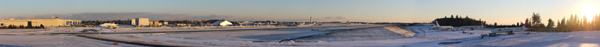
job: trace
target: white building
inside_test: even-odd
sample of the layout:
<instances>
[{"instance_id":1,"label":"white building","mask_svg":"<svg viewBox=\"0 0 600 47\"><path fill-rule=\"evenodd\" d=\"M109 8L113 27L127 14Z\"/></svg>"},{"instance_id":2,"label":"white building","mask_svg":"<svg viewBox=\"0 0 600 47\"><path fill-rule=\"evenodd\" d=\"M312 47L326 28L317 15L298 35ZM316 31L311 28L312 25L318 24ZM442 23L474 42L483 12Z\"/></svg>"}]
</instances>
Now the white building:
<instances>
[{"instance_id":1,"label":"white building","mask_svg":"<svg viewBox=\"0 0 600 47\"><path fill-rule=\"evenodd\" d=\"M129 20L132 26L133 25L137 25L136 22L138 22L134 19L136 18L129 18Z\"/></svg>"},{"instance_id":2,"label":"white building","mask_svg":"<svg viewBox=\"0 0 600 47\"><path fill-rule=\"evenodd\" d=\"M143 26L150 25L149 22L149 18L132 18L128 19L130 20L132 25L137 26Z\"/></svg>"},{"instance_id":3,"label":"white building","mask_svg":"<svg viewBox=\"0 0 600 47\"><path fill-rule=\"evenodd\" d=\"M168 25L168 22L162 22L162 25Z\"/></svg>"},{"instance_id":4,"label":"white building","mask_svg":"<svg viewBox=\"0 0 600 47\"><path fill-rule=\"evenodd\" d=\"M211 24L213 24L214 25L221 26L225 26L234 25L232 23L226 20L222 21L217 21Z\"/></svg>"}]
</instances>

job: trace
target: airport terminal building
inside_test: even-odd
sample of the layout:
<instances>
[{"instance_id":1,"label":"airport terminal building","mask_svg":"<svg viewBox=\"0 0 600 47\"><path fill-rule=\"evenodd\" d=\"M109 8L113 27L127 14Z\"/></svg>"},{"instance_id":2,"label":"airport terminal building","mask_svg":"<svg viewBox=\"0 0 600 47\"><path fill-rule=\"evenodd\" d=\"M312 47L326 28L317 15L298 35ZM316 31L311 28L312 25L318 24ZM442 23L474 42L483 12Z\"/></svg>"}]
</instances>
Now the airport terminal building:
<instances>
[{"instance_id":1,"label":"airport terminal building","mask_svg":"<svg viewBox=\"0 0 600 47\"><path fill-rule=\"evenodd\" d=\"M23 26L38 26L43 25L47 27L54 26L64 26L77 25L81 23L81 20L65 19L54 18L44 19L33 18L31 19L25 19L23 20L19 19L15 20L15 19L4 20L0 20L0 26L6 27L7 26L11 25L18 26L22 25Z\"/></svg>"},{"instance_id":2,"label":"airport terminal building","mask_svg":"<svg viewBox=\"0 0 600 47\"><path fill-rule=\"evenodd\" d=\"M131 24L131 25L138 26L143 26L150 25L149 18L130 18L129 20Z\"/></svg>"}]
</instances>

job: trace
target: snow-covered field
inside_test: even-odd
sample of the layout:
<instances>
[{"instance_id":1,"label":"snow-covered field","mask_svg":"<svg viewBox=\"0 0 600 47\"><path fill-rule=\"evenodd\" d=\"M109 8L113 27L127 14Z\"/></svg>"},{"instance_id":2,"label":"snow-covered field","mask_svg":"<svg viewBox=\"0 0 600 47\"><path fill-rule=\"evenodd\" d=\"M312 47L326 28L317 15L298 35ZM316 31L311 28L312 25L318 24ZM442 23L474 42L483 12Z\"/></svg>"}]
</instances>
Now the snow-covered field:
<instances>
[{"instance_id":1,"label":"snow-covered field","mask_svg":"<svg viewBox=\"0 0 600 47\"><path fill-rule=\"evenodd\" d=\"M383 27L380 25L345 25L325 24L321 24L315 27L330 27L328 28L303 28L293 29L271 30L260 30L226 31L198 32L165 33L135 34L106 34L96 35L104 38L117 39L133 41L137 41L158 44L176 45L185 46L309 46L307 47L316 46L391 46L406 45L414 43L426 42L452 39L473 37L478 36L478 34L484 34L486 30L482 30L466 31L464 32L472 32L477 34L466 34L459 32L426 30L431 26L409 26L404 29L393 26ZM71 30L47 30L45 31L38 31L43 33L45 32L49 32L53 33L58 32L67 32ZM99 29L99 33L100 32L111 32L111 29ZM99 28L75 28L73 30L97 29ZM198 30L229 30L227 29L195 29ZM422 31L418 30L420 28L425 29L426 34ZM342 26L340 27L333 27L335 26ZM357 29L355 30L349 30L351 29ZM373 28L366 28L371 27Z\"/></svg>"},{"instance_id":2,"label":"snow-covered field","mask_svg":"<svg viewBox=\"0 0 600 47\"><path fill-rule=\"evenodd\" d=\"M245 42L252 43L261 42L278 41L282 39L288 39L319 34L327 33L331 30L345 30L354 28L377 27L385 25L350 25L352 24L344 25L332 25L326 24L324 25L312 26L300 27L302 28L294 27L259 27L237 28L231 28L227 27L216 29L201 29L201 27L177 27L183 29L172 29L172 28L165 30L166 29L148 30L126 29L107 29L95 27L75 27L71 29L64 27L60 27L45 29L5 29L0 32L0 45L7 46L22 46L45 47L47 46L52 47L122 47L120 46L129 47L138 47L140 46L125 44L121 43L120 45L111 45L116 42L110 42L79 37L72 35L49 35L46 33L64 33L81 32L82 30L86 30L93 29L98 31L96 32L110 32L121 31L119 32L128 31L136 32L155 31L179 31L210 30L224 30L247 29L259 29L282 28L289 28L291 29L279 30L269 30L239 31L225 31L211 32L207 32L169 33L136 34L118 34L121 35L130 35L128 36L113 36L106 34L101 34L110 37L129 37L127 38L114 38L117 39L127 39L144 42L153 43L157 43L155 41L165 39L174 39L178 41L163 41L167 44L170 42L176 42L172 45L176 45L180 44L185 45L191 45L187 43L201 43L197 41L200 40L204 41L207 40L213 42L215 41L220 42L227 42L232 41L228 44L240 42ZM164 38L160 38L153 39L147 35L154 36L164 36ZM216 44L209 43L208 47L209 46L217 46ZM138 40L137 36L141 36L142 40ZM241 45L229 45L232 46L243 46ZM186 42L186 40L191 40L191 42ZM154 29L152 28L142 28L145 29ZM183 42L179 41L184 38ZM218 46L226 46L218 44ZM197 35L201 33L203 35ZM53 43L57 41L59 43ZM193 45L198 45L196 44L190 44ZM87 32L92 32L91 30ZM336 28L329 28L334 27ZM299 29L292 29L297 28ZM45 40L38 40L43 39Z\"/></svg>"},{"instance_id":3,"label":"snow-covered field","mask_svg":"<svg viewBox=\"0 0 600 47\"><path fill-rule=\"evenodd\" d=\"M443 47L441 46L450 47L600 47L599 42L600 44L600 39L598 33L600 33L600 31L578 31L574 32L531 32L531 34L526 34L506 35L496 37L482 38L484 39L478 38L471 38L463 40L450 40L434 41L437 42L462 42L462 43L446 45L435 45L438 43L416 43L408 46L429 47Z\"/></svg>"},{"instance_id":4,"label":"snow-covered field","mask_svg":"<svg viewBox=\"0 0 600 47\"><path fill-rule=\"evenodd\" d=\"M205 32L201 32L179 33L165 33L143 34L119 34L101 35L99 35L105 38L113 38L118 39L133 40L137 40L147 42L160 42L159 44L177 45L184 46L279 46L277 45L286 46L294 46L290 44L284 44L287 43L292 43L289 41L285 41L281 43L279 41L287 39L291 39L296 38L307 36L323 34L333 32L335 32L335 30L346 30L358 28L365 28L363 27L341 27L339 28L308 28L294 29L272 30L259 30L237 31L225 31ZM315 43L320 41L314 41ZM307 43L305 44L309 44L311 43ZM326 41L321 41L324 42Z\"/></svg>"},{"instance_id":5,"label":"snow-covered field","mask_svg":"<svg viewBox=\"0 0 600 47\"><path fill-rule=\"evenodd\" d=\"M296 27L278 26L217 26L199 27L146 27L128 28L109 29L98 27L78 27L66 29L61 29L65 27L55 27L58 28L62 28L60 29L48 29L43 31L39 31L32 33L27 33L30 34L42 34L61 33L86 33L80 31L87 29L91 29L98 30L97 32L111 33L128 32L160 32L179 31L203 31L222 30L235 30L254 29L284 29L303 28L319 28L338 27L369 27L384 26L386 25L382 25L364 24L321 24L317 25L313 24L311 25L306 25L303 27ZM89 33L91 32L86 32Z\"/></svg>"},{"instance_id":6,"label":"snow-covered field","mask_svg":"<svg viewBox=\"0 0 600 47\"><path fill-rule=\"evenodd\" d=\"M344 31L334 32L330 34L322 34L307 38L303 38L295 40L297 41L326 41L330 42L341 41L356 41L373 40L378 40L395 39L405 38L407 37L403 37L401 34L395 33L386 29L382 27L377 27L379 28L371 28L358 30L350 31ZM412 37L411 35L410 37Z\"/></svg>"},{"instance_id":7,"label":"snow-covered field","mask_svg":"<svg viewBox=\"0 0 600 47\"><path fill-rule=\"evenodd\" d=\"M141 43L157 44L183 46L209 46L232 47L274 47L289 46L312 47L599 47L600 39L599 31L587 31L565 32L530 32L526 31L513 35L502 35L495 37L489 37L481 38L481 34L487 34L491 32L491 28L487 28L472 30L448 31L429 30L430 26L401 26L401 28L395 26L377 25L325 24L316 24L312 26L292 27L281 27L239 28L202 29L201 27L182 27L186 29L178 29L174 28L162 29L142 28L147 30L121 29L105 29L92 27L90 28L82 28L84 27L73 28L74 32L79 30L96 29L100 32L112 32L116 31L129 32L167 31L189 31L208 30L204 32L179 32L157 33L139 33L117 34L79 34L82 35L88 35L100 38L120 40ZM53 47L141 47L143 46L126 44L112 45L114 42L104 41L80 37L72 35L45 35L42 33L69 33L70 29L6 29L0 32L0 46ZM235 30L237 29L268 29L270 30ZM272 28L288 28L286 29L271 29ZM211 30L225 30L223 31L209 31ZM37 34L38 35L26 35L29 34ZM524 33L531 33L529 34L522 34ZM441 44L443 43L450 43L448 44Z\"/></svg>"},{"instance_id":8,"label":"snow-covered field","mask_svg":"<svg viewBox=\"0 0 600 47\"><path fill-rule=\"evenodd\" d=\"M143 47L145 46L133 45L129 44L121 43L117 45L113 45L114 42L103 41L85 38L73 36L52 35L48 36L49 35L20 35L16 36L12 35L0 35L0 47Z\"/></svg>"}]
</instances>

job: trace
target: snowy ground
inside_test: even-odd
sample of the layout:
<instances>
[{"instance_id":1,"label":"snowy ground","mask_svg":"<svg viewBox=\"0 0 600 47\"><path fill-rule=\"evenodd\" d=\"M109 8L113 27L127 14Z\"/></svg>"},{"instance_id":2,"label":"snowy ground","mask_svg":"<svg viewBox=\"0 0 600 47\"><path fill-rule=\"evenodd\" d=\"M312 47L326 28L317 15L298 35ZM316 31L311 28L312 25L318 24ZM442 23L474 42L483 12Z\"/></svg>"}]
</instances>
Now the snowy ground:
<instances>
[{"instance_id":1,"label":"snowy ground","mask_svg":"<svg viewBox=\"0 0 600 47\"><path fill-rule=\"evenodd\" d=\"M448 47L600 47L598 44L600 43L599 39L600 35L597 34L600 33L600 31L577 31L575 32L531 32L531 34L526 34L506 35L496 37L482 38L484 39L478 38L458 39L454 40L450 40L432 41L435 42L461 42L463 43L444 45L440 45L437 43L416 43L409 45L405 45L403 46L426 47L443 47L441 46Z\"/></svg>"},{"instance_id":2,"label":"snowy ground","mask_svg":"<svg viewBox=\"0 0 600 47\"><path fill-rule=\"evenodd\" d=\"M565 32L528 32L532 34L523 34L529 31L520 32L516 32L521 34L509 35L501 35L497 37L490 37L480 38L482 34L487 34L491 32L491 28L487 28L472 30L448 31L429 30L430 26L404 26L400 28L392 26L376 25L355 25L333 24L315 24L315 26L303 26L307 28L277 27L273 28L291 28L289 29L267 30L246 30L224 31L189 32L163 33L146 33L124 34L86 34L89 35L94 35L101 38L116 39L144 43L161 44L185 46L211 46L234 47L272 47L289 46L312 47L599 47L598 43L600 43L600 35L597 35L600 31L587 31ZM8 35L6 34L31 33L48 33L67 32L71 29L51 29L47 30L41 29L24 29L20 30L3 30L0 34L0 45L9 46L58 47L138 47L140 46L127 44L117 45L110 45L115 42L110 42L78 37L70 35ZM158 30L162 31L201 30L223 30L246 29L270 29L268 28L233 28L211 29L202 29L194 27L189 27L193 29L170 30ZM100 32L125 31L141 32L154 30L108 29L101 29ZM72 30L96 29L100 29L98 28L75 28ZM440 44L443 43L447 43L449 42L457 42L452 44Z\"/></svg>"},{"instance_id":3,"label":"snowy ground","mask_svg":"<svg viewBox=\"0 0 600 47\"><path fill-rule=\"evenodd\" d=\"M297 27L277 26L217 26L197 27L147 27L127 28L109 29L98 27L76 27L72 28L62 27L54 27L49 29L45 29L41 31L37 31L25 33L21 32L17 33L11 33L14 34L42 34L67 33L96 33L100 32L107 33L117 33L122 32L126 33L137 32L160 32L179 31L204 31L223 30L236 30L255 29L284 29L303 28L319 28L338 27L370 27L381 26L386 26L384 25L363 24L319 24L317 25L313 24L311 25L306 25L302 27ZM90 29L99 30L96 32L82 32L80 31L84 30L86 29Z\"/></svg>"},{"instance_id":4,"label":"snowy ground","mask_svg":"<svg viewBox=\"0 0 600 47\"><path fill-rule=\"evenodd\" d=\"M462 33L462 31L443 31L427 30L431 26L413 26L403 27L409 29L411 29L407 30L392 26L384 27L364 28L367 27L374 27L372 26L351 26L347 27L342 27L320 28L304 28L294 29L272 30L257 30L235 31L219 31L207 32L175 33L163 33L141 34L109 34L97 35L103 38L118 39L131 41L135 41L151 43L158 44L177 45L184 46L260 46L305 46L309 47L318 46L342 46L340 47L349 46L404 46L413 44L417 43L432 42L464 38L475 37L479 36L479 34L484 34L489 33L489 30L482 30L464 31L467 33ZM285 40L288 39L293 39L290 41L284 41L280 42L281 40ZM424 29L423 31L419 30L419 28ZM356 29L358 30L347 30L349 29ZM343 31L334 31L336 30L345 30ZM414 32L420 33L416 35ZM363 29L357 29L362 27ZM417 30L415 31L410 31L410 30ZM312 36L310 37L304 37L306 36Z\"/></svg>"},{"instance_id":5,"label":"snowy ground","mask_svg":"<svg viewBox=\"0 0 600 47\"><path fill-rule=\"evenodd\" d=\"M0 35L0 47L143 47L145 46L133 45L122 43L121 43L117 45L111 45L116 42L110 42L97 40L79 37L74 36L70 36L52 35L21 35L17 36L13 35Z\"/></svg>"},{"instance_id":6,"label":"snowy ground","mask_svg":"<svg viewBox=\"0 0 600 47\"><path fill-rule=\"evenodd\" d=\"M105 37L106 38L113 38L120 39L141 41L148 42L160 42L159 44L179 45L184 46L269 46L288 45L277 42L281 40L296 38L307 36L316 35L327 33L329 33L335 30L345 30L357 28L364 28L362 27L341 27L339 28L319 28L313 29L309 28L295 29L273 30L259 30L237 31L227 31L205 32L201 32L179 33L165 33L143 34L120 34L100 35ZM289 42L283 42L286 43L291 43ZM319 41L314 41L317 42Z\"/></svg>"},{"instance_id":7,"label":"snowy ground","mask_svg":"<svg viewBox=\"0 0 600 47\"><path fill-rule=\"evenodd\" d=\"M97 32L112 32L116 31L123 32L136 32L159 31L185 31L208 30L224 30L247 29L259 29L282 28L291 28L284 30L268 30L240 31L233 31L205 32L183 33L168 33L136 34L124 34L129 36L115 36L118 37L130 37L128 38L114 38L117 39L132 39L132 40L150 43L156 43L157 39L163 39L161 38L153 39L147 35L154 36L161 35L165 38L178 41L162 41L166 44L172 43L174 45L195 45L208 43L202 46L244 46L235 44L239 42L254 43L261 42L273 42L278 41L282 39L287 39L319 34L328 33L327 31L333 30L357 28L372 27L385 26L383 25L362 25L348 24L344 25L328 24L320 24L311 26L307 25L303 25L306 27L239 27L220 27L216 28L194 27L178 27L174 28L170 27L161 27L154 30L156 28L135 28L109 29L94 27L53 27L46 29L2 29L0 32L0 46L17 47L22 47L20 46L29 47L142 47L144 46L133 45L122 43L118 45L111 45L116 42L111 42L79 37L72 35L49 35L46 33L63 33L80 32L81 30L94 29L99 31ZM222 42L229 45L217 45L210 42ZM151 29L149 30L139 30L141 29ZM144 37L136 38L138 36L142 36ZM142 38L144 40L135 40ZM198 34L205 34L203 35L196 35ZM108 35L108 37L114 37L109 35ZM172 35L166 35L168 34L174 34ZM180 40L184 38L186 40ZM201 39L203 41L197 41ZM210 41L208 42L202 42L204 41ZM294 28L299 28L295 30ZM188 39L190 42L187 42ZM334 27L336 28L329 28ZM160 29L165 28L167 29ZM191 43L193 44L187 44Z\"/></svg>"},{"instance_id":8,"label":"snowy ground","mask_svg":"<svg viewBox=\"0 0 600 47\"><path fill-rule=\"evenodd\" d=\"M326 41L330 42L341 41L356 41L373 40L379 40L392 39L396 39L405 38L407 37L402 37L402 35L397 33L395 33L391 31L386 30L385 28L380 27L378 28L372 28L364 29L353 31L346 31L334 32L330 34L322 34L307 38L303 38L295 40L297 41Z\"/></svg>"}]
</instances>

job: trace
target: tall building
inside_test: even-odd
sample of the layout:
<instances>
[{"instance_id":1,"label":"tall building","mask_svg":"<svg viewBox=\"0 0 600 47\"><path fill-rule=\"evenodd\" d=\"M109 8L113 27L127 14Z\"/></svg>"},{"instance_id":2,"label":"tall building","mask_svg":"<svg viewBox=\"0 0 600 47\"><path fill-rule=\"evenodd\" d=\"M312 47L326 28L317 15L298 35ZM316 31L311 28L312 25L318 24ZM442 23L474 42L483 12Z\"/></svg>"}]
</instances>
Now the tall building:
<instances>
[{"instance_id":1,"label":"tall building","mask_svg":"<svg viewBox=\"0 0 600 47\"><path fill-rule=\"evenodd\" d=\"M64 26L77 25L81 23L81 20L64 19L59 19L57 16L56 18L40 19L36 18L28 19L21 20L19 19L15 20L15 19L4 20L0 20L0 26L7 26L11 25L18 26L38 26L42 25L46 27L55 26Z\"/></svg>"},{"instance_id":2,"label":"tall building","mask_svg":"<svg viewBox=\"0 0 600 47\"><path fill-rule=\"evenodd\" d=\"M137 26L144 26L149 25L149 18L130 18L130 20L132 24L132 25Z\"/></svg>"},{"instance_id":3,"label":"tall building","mask_svg":"<svg viewBox=\"0 0 600 47\"><path fill-rule=\"evenodd\" d=\"M135 18L129 18L129 20L131 24L132 25L136 25L136 21L137 22Z\"/></svg>"}]
</instances>

